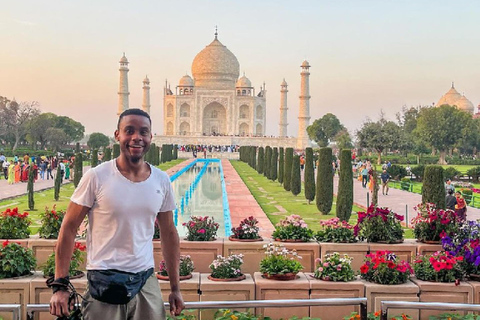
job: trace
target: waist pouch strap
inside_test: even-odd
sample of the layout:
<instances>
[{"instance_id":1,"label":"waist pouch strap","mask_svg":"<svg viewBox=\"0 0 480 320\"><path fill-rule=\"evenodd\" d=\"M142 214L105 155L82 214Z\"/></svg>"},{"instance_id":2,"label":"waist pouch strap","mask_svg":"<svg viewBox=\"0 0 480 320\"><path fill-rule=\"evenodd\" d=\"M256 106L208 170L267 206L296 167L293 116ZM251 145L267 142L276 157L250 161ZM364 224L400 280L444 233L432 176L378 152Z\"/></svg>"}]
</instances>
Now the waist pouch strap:
<instances>
[{"instance_id":1,"label":"waist pouch strap","mask_svg":"<svg viewBox=\"0 0 480 320\"><path fill-rule=\"evenodd\" d=\"M145 284L147 280L153 273L153 268L136 273L126 272L112 269L108 270L90 270L87 272L87 276L89 287L89 292L94 299L111 304L127 304L140 291Z\"/></svg>"}]
</instances>

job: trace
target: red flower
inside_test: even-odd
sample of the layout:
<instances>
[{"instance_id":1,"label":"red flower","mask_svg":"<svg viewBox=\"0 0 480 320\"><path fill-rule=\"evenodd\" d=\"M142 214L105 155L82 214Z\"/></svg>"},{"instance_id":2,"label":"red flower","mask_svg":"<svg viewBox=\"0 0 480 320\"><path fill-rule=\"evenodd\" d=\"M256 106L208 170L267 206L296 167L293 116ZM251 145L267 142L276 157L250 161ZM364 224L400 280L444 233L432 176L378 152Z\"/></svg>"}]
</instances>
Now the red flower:
<instances>
[{"instance_id":1,"label":"red flower","mask_svg":"<svg viewBox=\"0 0 480 320\"><path fill-rule=\"evenodd\" d=\"M362 274L366 274L368 272L369 268L366 264L365 264L361 266L360 270Z\"/></svg>"},{"instance_id":2,"label":"red flower","mask_svg":"<svg viewBox=\"0 0 480 320\"><path fill-rule=\"evenodd\" d=\"M7 240L3 242L3 247L5 247L9 244L9 240Z\"/></svg>"}]
</instances>

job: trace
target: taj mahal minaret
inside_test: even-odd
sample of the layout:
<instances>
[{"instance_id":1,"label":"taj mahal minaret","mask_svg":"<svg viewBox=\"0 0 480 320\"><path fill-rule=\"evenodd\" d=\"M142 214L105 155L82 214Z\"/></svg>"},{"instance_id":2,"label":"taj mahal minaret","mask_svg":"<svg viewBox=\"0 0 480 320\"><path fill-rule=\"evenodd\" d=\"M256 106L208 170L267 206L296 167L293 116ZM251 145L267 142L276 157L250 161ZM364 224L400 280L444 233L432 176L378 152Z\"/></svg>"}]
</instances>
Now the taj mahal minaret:
<instances>
[{"instance_id":1,"label":"taj mahal minaret","mask_svg":"<svg viewBox=\"0 0 480 320\"><path fill-rule=\"evenodd\" d=\"M119 101L117 115L119 115L124 111L128 109L129 109L129 102L128 79L128 70L129 72L128 65L129 63L124 53L122 57L119 62L120 64L120 69L119 67L120 74L119 91L118 93L119 97Z\"/></svg>"},{"instance_id":2,"label":"taj mahal minaret","mask_svg":"<svg viewBox=\"0 0 480 320\"><path fill-rule=\"evenodd\" d=\"M280 114L279 133L279 137L286 137L287 135L287 125L288 127L287 118L287 113L288 109L287 104L287 93L288 91L287 86L288 86L284 78L282 84L281 82L281 87L280 110Z\"/></svg>"},{"instance_id":3,"label":"taj mahal minaret","mask_svg":"<svg viewBox=\"0 0 480 320\"><path fill-rule=\"evenodd\" d=\"M301 66L301 92L299 98L299 114L298 119L299 123L297 141L297 149L304 149L310 146L310 141L306 130L309 125L310 116L309 109L309 102L310 98L309 91L309 70L310 66L308 61L304 60Z\"/></svg>"},{"instance_id":4,"label":"taj mahal minaret","mask_svg":"<svg viewBox=\"0 0 480 320\"><path fill-rule=\"evenodd\" d=\"M150 106L151 108L150 101L150 82L148 78L148 76L147 75L143 81L143 93L142 110L149 114L150 114Z\"/></svg>"}]
</instances>

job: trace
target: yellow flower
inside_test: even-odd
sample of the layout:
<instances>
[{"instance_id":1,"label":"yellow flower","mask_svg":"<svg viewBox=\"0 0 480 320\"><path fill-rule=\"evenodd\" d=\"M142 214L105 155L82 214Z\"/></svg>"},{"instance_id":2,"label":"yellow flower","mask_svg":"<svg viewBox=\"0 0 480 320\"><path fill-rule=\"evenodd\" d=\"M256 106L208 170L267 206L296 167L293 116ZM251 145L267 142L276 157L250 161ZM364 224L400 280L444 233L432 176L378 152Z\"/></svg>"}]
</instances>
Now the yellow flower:
<instances>
[{"instance_id":1,"label":"yellow flower","mask_svg":"<svg viewBox=\"0 0 480 320\"><path fill-rule=\"evenodd\" d=\"M224 311L224 316L226 316L229 312L230 314L230 309L229 311L228 309Z\"/></svg>"},{"instance_id":2,"label":"yellow flower","mask_svg":"<svg viewBox=\"0 0 480 320\"><path fill-rule=\"evenodd\" d=\"M232 320L237 320L238 318L238 317L232 314L231 317Z\"/></svg>"}]
</instances>

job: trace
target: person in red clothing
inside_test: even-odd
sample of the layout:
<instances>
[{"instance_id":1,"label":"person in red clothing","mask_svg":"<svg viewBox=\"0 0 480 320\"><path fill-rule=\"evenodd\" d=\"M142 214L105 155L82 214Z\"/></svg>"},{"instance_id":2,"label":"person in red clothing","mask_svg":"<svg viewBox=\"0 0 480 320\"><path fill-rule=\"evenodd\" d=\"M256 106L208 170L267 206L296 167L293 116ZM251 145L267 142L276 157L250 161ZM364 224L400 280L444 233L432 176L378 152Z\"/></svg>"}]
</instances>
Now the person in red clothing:
<instances>
[{"instance_id":1,"label":"person in red clothing","mask_svg":"<svg viewBox=\"0 0 480 320\"><path fill-rule=\"evenodd\" d=\"M457 203L455 206L455 211L456 213L463 221L466 220L466 216L467 206L465 200L462 196L461 192L460 191L456 191L458 192L455 192L455 195Z\"/></svg>"}]
</instances>

